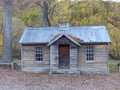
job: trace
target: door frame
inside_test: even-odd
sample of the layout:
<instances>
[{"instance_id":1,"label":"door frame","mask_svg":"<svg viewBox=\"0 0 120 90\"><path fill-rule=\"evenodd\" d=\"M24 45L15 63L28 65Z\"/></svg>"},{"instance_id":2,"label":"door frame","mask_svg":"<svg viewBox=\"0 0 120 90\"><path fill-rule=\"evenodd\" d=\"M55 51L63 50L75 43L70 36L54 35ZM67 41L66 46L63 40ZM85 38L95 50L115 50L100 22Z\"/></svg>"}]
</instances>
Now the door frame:
<instances>
[{"instance_id":1,"label":"door frame","mask_svg":"<svg viewBox=\"0 0 120 90\"><path fill-rule=\"evenodd\" d=\"M59 56L58 61L58 65L59 69L70 69L70 45L68 44L60 44L58 47L58 54ZM68 60L67 63L68 61L68 66L65 68L60 67L60 62L61 64L60 59L60 46L67 46L68 47L68 51L69 55L68 53L69 57L68 55Z\"/></svg>"}]
</instances>

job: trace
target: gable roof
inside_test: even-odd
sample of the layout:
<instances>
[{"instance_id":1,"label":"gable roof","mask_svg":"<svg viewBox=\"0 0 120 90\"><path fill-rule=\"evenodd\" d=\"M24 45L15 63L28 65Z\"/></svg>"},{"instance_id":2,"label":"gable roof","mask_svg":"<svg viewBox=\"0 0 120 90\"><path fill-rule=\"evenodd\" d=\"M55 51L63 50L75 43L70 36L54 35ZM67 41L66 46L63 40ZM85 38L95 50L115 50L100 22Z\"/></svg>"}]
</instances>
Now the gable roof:
<instances>
[{"instance_id":1,"label":"gable roof","mask_svg":"<svg viewBox=\"0 0 120 90\"><path fill-rule=\"evenodd\" d=\"M25 28L25 30L19 42L21 44L31 44L44 43L46 44L50 43L50 42L56 35L61 34L67 34L80 39L81 40L85 42L83 43L110 43L111 41L109 37L108 33L105 26L83 26L79 27L50 27L34 28Z\"/></svg>"},{"instance_id":2,"label":"gable roof","mask_svg":"<svg viewBox=\"0 0 120 90\"><path fill-rule=\"evenodd\" d=\"M55 37L52 41L51 39L51 42L47 45L50 46L51 45L59 39L64 36L75 44L79 46L80 46L80 43L79 43L75 40L66 34L60 34L56 36Z\"/></svg>"}]
</instances>

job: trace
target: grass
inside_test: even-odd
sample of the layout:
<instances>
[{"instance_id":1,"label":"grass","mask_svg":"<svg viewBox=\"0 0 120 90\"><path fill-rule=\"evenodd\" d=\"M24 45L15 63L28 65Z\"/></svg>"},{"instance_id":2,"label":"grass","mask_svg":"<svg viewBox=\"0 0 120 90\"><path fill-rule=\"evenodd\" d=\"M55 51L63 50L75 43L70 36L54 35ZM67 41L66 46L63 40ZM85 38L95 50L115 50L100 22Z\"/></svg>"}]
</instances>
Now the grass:
<instances>
[{"instance_id":1,"label":"grass","mask_svg":"<svg viewBox=\"0 0 120 90\"><path fill-rule=\"evenodd\" d=\"M0 33L0 59L2 55L2 43L3 45L2 39L2 35Z\"/></svg>"},{"instance_id":2,"label":"grass","mask_svg":"<svg viewBox=\"0 0 120 90\"><path fill-rule=\"evenodd\" d=\"M2 55L2 46L0 44L0 59Z\"/></svg>"},{"instance_id":3,"label":"grass","mask_svg":"<svg viewBox=\"0 0 120 90\"><path fill-rule=\"evenodd\" d=\"M2 37L1 33L0 36L0 46L3 44Z\"/></svg>"},{"instance_id":4,"label":"grass","mask_svg":"<svg viewBox=\"0 0 120 90\"><path fill-rule=\"evenodd\" d=\"M114 64L109 64L109 68L111 72L118 72L118 64L116 63Z\"/></svg>"}]
</instances>

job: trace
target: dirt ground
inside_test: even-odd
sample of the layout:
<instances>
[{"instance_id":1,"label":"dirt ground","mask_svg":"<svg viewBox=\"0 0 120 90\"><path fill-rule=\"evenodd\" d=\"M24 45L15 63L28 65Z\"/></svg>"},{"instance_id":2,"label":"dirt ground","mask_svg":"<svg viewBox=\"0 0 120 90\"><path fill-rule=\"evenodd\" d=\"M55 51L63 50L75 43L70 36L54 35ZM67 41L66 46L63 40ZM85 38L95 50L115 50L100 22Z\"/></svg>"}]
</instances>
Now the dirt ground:
<instances>
[{"instance_id":1,"label":"dirt ground","mask_svg":"<svg viewBox=\"0 0 120 90\"><path fill-rule=\"evenodd\" d=\"M0 90L120 90L120 73L116 72L108 74L101 74L97 75L97 74L92 75L84 74L81 75L77 74L39 74L22 72L18 70L12 70L7 67L5 68L0 67Z\"/></svg>"}]
</instances>

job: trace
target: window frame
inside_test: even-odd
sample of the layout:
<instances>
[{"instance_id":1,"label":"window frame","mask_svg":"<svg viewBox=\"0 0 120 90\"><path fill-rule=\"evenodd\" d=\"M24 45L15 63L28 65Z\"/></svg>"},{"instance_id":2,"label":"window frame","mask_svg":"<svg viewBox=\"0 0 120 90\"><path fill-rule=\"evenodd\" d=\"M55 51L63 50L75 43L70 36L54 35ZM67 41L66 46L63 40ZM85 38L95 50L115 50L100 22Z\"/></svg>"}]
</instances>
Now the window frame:
<instances>
[{"instance_id":1,"label":"window frame","mask_svg":"<svg viewBox=\"0 0 120 90\"><path fill-rule=\"evenodd\" d=\"M86 45L85 50L86 58L86 62L94 62L95 57L94 56L94 50L95 52L94 47L93 45Z\"/></svg>"},{"instance_id":2,"label":"window frame","mask_svg":"<svg viewBox=\"0 0 120 90\"><path fill-rule=\"evenodd\" d=\"M35 62L43 62L43 46L42 46L38 45L40 46L35 46ZM38 58L37 56L38 54ZM37 61L37 59L38 59L38 60Z\"/></svg>"}]
</instances>

